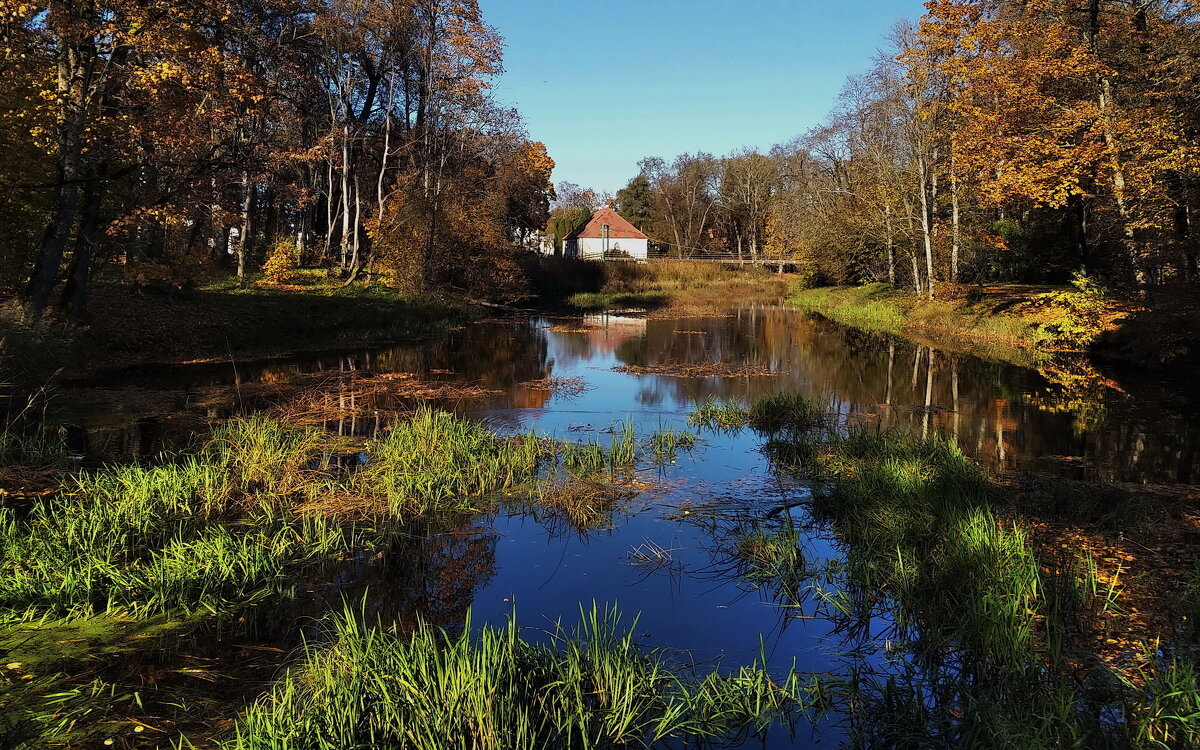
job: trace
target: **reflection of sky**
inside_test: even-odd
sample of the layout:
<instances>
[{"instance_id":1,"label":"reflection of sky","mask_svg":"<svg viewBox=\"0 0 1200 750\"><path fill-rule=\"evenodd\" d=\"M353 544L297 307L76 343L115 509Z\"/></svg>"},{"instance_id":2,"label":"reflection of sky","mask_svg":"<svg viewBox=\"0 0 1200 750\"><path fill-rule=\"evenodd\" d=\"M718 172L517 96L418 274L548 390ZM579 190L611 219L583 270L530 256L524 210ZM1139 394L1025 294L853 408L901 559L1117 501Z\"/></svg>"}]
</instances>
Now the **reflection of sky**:
<instances>
[{"instance_id":1,"label":"reflection of sky","mask_svg":"<svg viewBox=\"0 0 1200 750\"><path fill-rule=\"evenodd\" d=\"M1131 395L1108 389L1081 395L1051 383L1037 372L844 329L785 310L756 308L725 317L670 319L592 317L567 322L487 323L464 327L440 342L281 360L130 373L76 386L134 393L100 415L80 410L78 420L126 424L138 415L138 403L193 400L198 389L232 383L275 382L303 373L352 370L417 373L421 378L466 381L496 392L477 401L450 404L505 428L533 429L562 439L610 441L605 430L631 417L643 438L659 428L683 428L695 402L711 396L747 402L774 391L797 391L826 398L845 421L951 435L969 453L996 469L1030 466L1125 480L1200 481L1200 433L1190 428L1198 403L1177 392ZM515 604L521 624L542 628L554 620L575 623L581 606L617 602L629 620L637 613L640 642L673 650L686 663L721 659L725 668L754 661L763 646L773 669L836 670L838 639L810 602L787 610L734 574L717 575L712 549L725 540L720 530L673 518L681 505L734 500L761 518L770 509L795 500L802 490L772 476L754 433L717 434L704 430L699 447L661 470L647 467L642 474L662 486L633 500L612 528L591 534L555 533L526 515L484 519L455 545L438 534L417 541L394 569L366 560L329 583L349 590L362 582L383 601L391 577L398 609L438 610L438 622L456 619L470 604L477 621L502 622ZM614 372L615 365L693 364L707 362L770 365L775 377L679 378ZM650 571L631 565L630 552L649 540L670 551L676 567ZM589 388L580 394L552 393L520 384L544 378L582 378ZM806 555L814 569L837 553L815 530L806 538ZM155 446L157 438L143 420L126 429L125 441ZM1066 455L1073 464L1037 463Z\"/></svg>"},{"instance_id":2,"label":"reflection of sky","mask_svg":"<svg viewBox=\"0 0 1200 750\"><path fill-rule=\"evenodd\" d=\"M618 412L639 417L676 413L709 396L747 401L777 391L797 391L827 397L840 414L855 423L947 434L955 438L965 451L995 469L1031 468L1081 477L1122 481L1200 483L1200 432L1191 427L1200 414L1196 383L1183 389L1140 376L1111 389L1103 378L1065 368L1054 384L1035 371L851 330L786 309L760 307L737 310L726 316L652 319L598 315L581 319L514 323L491 321L465 326L435 342L267 360L125 370L62 382L52 402L60 421L74 426L82 452L102 458L147 457L190 440L203 419L226 416L239 405L254 407L253 386L287 381L303 373L352 372L413 372L424 379L464 381L500 393L472 404L459 401L442 405L457 409L488 410L500 424L542 420L549 429L569 422L568 412ZM625 375L608 371L614 366L704 362L767 365L779 374L775 377L680 378ZM545 377L585 377L596 389L570 401L520 384ZM385 411L403 405L402 400L382 398L374 407ZM238 400L228 396L232 384L240 384ZM224 400L228 406L215 409L204 404Z\"/></svg>"},{"instance_id":3,"label":"reflection of sky","mask_svg":"<svg viewBox=\"0 0 1200 750\"><path fill-rule=\"evenodd\" d=\"M764 652L772 669L785 669L795 663L801 671L824 672L839 669L828 621L812 617L814 602L797 609L784 608L743 580L715 572L713 550L722 539L719 532L674 519L682 502L703 506L706 501L733 498L763 513L796 498L802 489L784 486L772 476L754 432L716 433L706 430L696 451L680 453L676 465L644 471L646 478L659 479L665 488L639 496L611 529L588 535L553 533L526 515L497 518L496 575L477 593L472 612L481 620L501 624L514 606L523 625L548 628L554 622L575 623L581 606L618 602L628 622L636 615L640 643L670 650L682 664L721 664L724 670L755 661ZM622 322L583 333L554 331L538 326L547 339L548 374L556 378L585 378L590 389L579 395L553 395L541 409L521 409L517 415L500 406L480 412L485 418L566 439L594 438L606 445L611 438L604 430L632 416L643 438L658 429L685 429L694 402L672 377L624 375L611 369L624 361L617 355L621 345L639 343L647 326ZM631 551L649 541L670 552L672 565L655 570L632 564ZM814 536L806 545L810 562L815 568L836 554L828 541ZM777 733L771 746L808 746L809 736L803 733L793 744ZM834 739L827 728L823 740ZM723 379L702 379L715 385Z\"/></svg>"}]
</instances>

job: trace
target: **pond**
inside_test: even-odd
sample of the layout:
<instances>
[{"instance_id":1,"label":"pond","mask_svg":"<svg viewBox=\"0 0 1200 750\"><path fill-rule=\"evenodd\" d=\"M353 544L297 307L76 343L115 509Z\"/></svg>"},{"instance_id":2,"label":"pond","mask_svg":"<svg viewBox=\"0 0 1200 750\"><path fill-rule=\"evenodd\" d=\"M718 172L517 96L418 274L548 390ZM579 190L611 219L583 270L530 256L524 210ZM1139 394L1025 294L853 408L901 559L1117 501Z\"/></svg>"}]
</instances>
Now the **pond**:
<instances>
[{"instance_id":1,"label":"pond","mask_svg":"<svg viewBox=\"0 0 1200 750\"><path fill-rule=\"evenodd\" d=\"M559 438L609 440L609 432L630 419L643 437L664 429L686 429L695 404L711 397L747 402L775 392L799 392L825 399L843 426L856 424L946 436L993 472L1037 471L1077 479L1135 483L1200 483L1200 397L1166 383L1142 383L1137 393L1081 363L1064 362L1033 370L851 329L769 304L695 317L648 317L633 314L481 321L424 344L336 352L265 361L212 363L103 372L59 384L56 419L66 425L74 453L86 463L149 457L188 445L208 419L271 404L271 386L322 377L322 398L355 405L322 422L344 435L371 435L387 423L389 413L409 404L386 392L358 392L352 373L412 373L427 381L472 386L436 403L481 419L500 430L531 430ZM302 633L316 633L313 617L361 598L385 618L455 627L465 621L503 623L512 613L533 632L577 619L582 605L617 603L645 646L666 649L679 664L729 668L765 657L770 668L840 675L857 658L875 664L887 658L889 623L883 614L863 632L848 633L826 614L831 583L821 571L836 569L844 553L828 529L809 518L802 504L807 485L774 470L757 432L700 429L696 448L638 468L639 492L598 528L578 529L554 514L516 511L410 528L388 553L339 561L284 610L180 637L108 665L111 674L152 674L165 702L174 689L189 690L187 669L238 676L224 698L235 702L251 696L279 671ZM790 533L809 576L789 583L761 575L739 550L758 533ZM836 711L815 724L771 731L766 747L834 746L844 734Z\"/></svg>"}]
</instances>

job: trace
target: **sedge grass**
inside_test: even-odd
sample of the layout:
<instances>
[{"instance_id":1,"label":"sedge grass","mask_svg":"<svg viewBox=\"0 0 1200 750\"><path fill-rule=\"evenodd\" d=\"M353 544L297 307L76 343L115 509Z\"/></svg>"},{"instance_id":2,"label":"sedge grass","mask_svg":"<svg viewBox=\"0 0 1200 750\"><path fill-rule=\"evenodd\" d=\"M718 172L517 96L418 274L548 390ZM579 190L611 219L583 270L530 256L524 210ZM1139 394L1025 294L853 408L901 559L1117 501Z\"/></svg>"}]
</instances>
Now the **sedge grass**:
<instances>
[{"instance_id":1,"label":"sedge grass","mask_svg":"<svg viewBox=\"0 0 1200 750\"><path fill-rule=\"evenodd\" d=\"M832 688L834 705L852 707L851 738L857 746L1015 747L1193 747L1200 734L1200 686L1193 659L1144 657L1145 673L1131 679L1112 665L1085 660L1086 670L1072 651L1072 635L1117 609L1118 581L1102 582L1087 550L1050 561L1033 543L1025 520L998 518L999 490L952 442L902 433L852 429L844 435L783 434L770 438L768 454L797 459L789 468L810 480L812 516L830 528L844 555L841 591L825 597L826 613L846 638L872 637L870 623L882 614L891 624L882 634L893 653L905 654L882 665L856 664ZM754 562L762 545L751 544L742 555Z\"/></svg>"},{"instance_id":2,"label":"sedge grass","mask_svg":"<svg viewBox=\"0 0 1200 750\"><path fill-rule=\"evenodd\" d=\"M328 460L326 438L317 429L297 428L263 416L237 419L217 427L209 440L190 455L160 457L155 465L114 465L61 478L61 490L36 500L28 511L0 507L0 611L12 616L85 615L108 611L144 615L172 610L218 609L287 593L302 571L338 553L371 542L367 532L339 520L345 515L382 521L495 509L498 494L536 486L558 461L576 481L550 481L551 492L533 493L532 502L542 502L578 530L600 525L627 493L598 480L599 473L633 469L644 454L632 419L616 427L609 445L556 443L533 434L499 435L476 421L424 407L367 444L365 465L347 474ZM687 435L673 433L650 442L661 453L690 445Z\"/></svg>"},{"instance_id":3,"label":"sedge grass","mask_svg":"<svg viewBox=\"0 0 1200 750\"><path fill-rule=\"evenodd\" d=\"M480 499L487 494L516 487L535 479L540 459L547 454L542 440L531 433L502 438L477 422L423 407L409 420L399 422L380 438L368 444L369 461L355 476L355 487L366 494L377 493L384 498L391 513L396 516L477 510Z\"/></svg>"},{"instance_id":4,"label":"sedge grass","mask_svg":"<svg viewBox=\"0 0 1200 750\"><path fill-rule=\"evenodd\" d=\"M747 416L747 423L756 430L767 432L774 432L782 430L805 430L828 424L831 418L829 407L823 400L798 393L788 392L769 395L756 400L752 405Z\"/></svg>"},{"instance_id":5,"label":"sedge grass","mask_svg":"<svg viewBox=\"0 0 1200 750\"><path fill-rule=\"evenodd\" d=\"M705 401L697 403L694 410L689 416L689 424L699 427L705 427L716 430L736 430L746 426L749 418L749 411L735 400L723 400L710 396Z\"/></svg>"},{"instance_id":6,"label":"sedge grass","mask_svg":"<svg viewBox=\"0 0 1200 750\"><path fill-rule=\"evenodd\" d=\"M794 670L777 680L757 663L724 675L714 672L702 677L676 673L662 652L641 649L634 641L634 625L626 630L616 609L584 609L577 627L557 626L539 643L524 639L513 615L504 627L486 626L473 633L469 619L459 636L423 623L410 635L363 623L359 614L348 611L331 619L327 641L307 647L305 663L291 672L243 716L226 750L298 750L312 748L501 748L519 750L648 746L670 737L726 738L762 730L777 721L792 719L808 709L809 686Z\"/></svg>"},{"instance_id":7,"label":"sedge grass","mask_svg":"<svg viewBox=\"0 0 1200 750\"><path fill-rule=\"evenodd\" d=\"M656 463L663 464L675 461L680 451L692 451L696 445L696 435L690 432L670 429L665 427L661 427L648 438L649 450Z\"/></svg>"}]
</instances>

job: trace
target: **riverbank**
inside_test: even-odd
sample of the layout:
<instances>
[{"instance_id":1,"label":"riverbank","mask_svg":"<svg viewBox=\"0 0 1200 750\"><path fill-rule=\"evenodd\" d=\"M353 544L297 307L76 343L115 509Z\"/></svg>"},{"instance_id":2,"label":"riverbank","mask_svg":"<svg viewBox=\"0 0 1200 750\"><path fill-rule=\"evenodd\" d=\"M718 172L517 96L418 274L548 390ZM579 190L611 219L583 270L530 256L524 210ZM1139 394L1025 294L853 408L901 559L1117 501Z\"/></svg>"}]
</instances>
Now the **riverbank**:
<instances>
[{"instance_id":1,"label":"riverbank","mask_svg":"<svg viewBox=\"0 0 1200 750\"><path fill-rule=\"evenodd\" d=\"M5 367L26 382L44 379L57 370L79 371L144 365L239 360L317 351L351 345L419 340L480 317L489 309L480 301L452 293L409 295L378 282L360 281L351 284L317 271L300 271L286 284L267 284L254 278L241 287L228 277L191 289L142 288L125 282L99 282L94 289L90 324L78 327L50 318L28 325L15 299L0 309L0 336ZM635 308L676 312L724 309L731 301L778 300L786 294L791 278L759 269L734 269L678 262L612 263L546 258L533 261L528 271L531 294L522 304L544 309L566 309L577 312Z\"/></svg>"},{"instance_id":2,"label":"riverbank","mask_svg":"<svg viewBox=\"0 0 1200 750\"><path fill-rule=\"evenodd\" d=\"M562 745L553 728L576 725L600 746L636 743L695 727L735 740L769 733L765 747L792 747L800 736L864 746L924 745L968 731L977 744L1035 748L1080 736L1079 746L1162 747L1193 746L1200 730L1184 710L1195 695L1195 488L1149 488L1147 482L1198 481L1189 412L1121 397L1081 430L1026 370L872 336L773 305L703 318L617 317L613 323L483 320L422 344L332 357L309 370L286 361L260 373L248 362L177 370L237 371L236 380L122 373L137 410L120 412L132 428L109 440L93 432L83 446L117 443L140 453L81 464L62 447L48 451L45 489L0 496L0 652L0 716L20 722L4 740L39 747L264 746L308 733L366 747L400 742L406 731L439 748L456 736L521 748L506 728L529 726L529 747ZM139 409L173 388L206 428L171 443ZM395 692L399 684L467 710L428 712ZM206 388L237 391L233 420L203 399ZM700 369L701 377L667 377L685 364ZM616 693L630 701L597 703L589 697ZM1051 468L1062 482L1025 472ZM485 665L464 681L463 663ZM7 486L30 489L24 474Z\"/></svg>"},{"instance_id":3,"label":"riverbank","mask_svg":"<svg viewBox=\"0 0 1200 750\"><path fill-rule=\"evenodd\" d=\"M101 283L96 286L91 307L92 320L85 326L74 326L49 318L34 324L25 323L15 301L4 308L0 321L0 334L6 341L10 365L34 372L61 367L71 370L270 356L362 343L421 338L465 321L479 312L468 300L460 298L408 295L378 283L358 282L350 285L320 273L299 276L294 284L274 285L252 282L240 287L231 279L222 279L193 289L181 290L142 288L126 283Z\"/></svg>"},{"instance_id":4,"label":"riverbank","mask_svg":"<svg viewBox=\"0 0 1200 750\"><path fill-rule=\"evenodd\" d=\"M760 302L776 302L784 297L795 280L793 275L780 275L763 268L745 268L675 260L652 260L644 263L591 261L561 258L540 258L527 269L541 306L587 312L631 309L652 310L663 315L727 309L732 303Z\"/></svg>"},{"instance_id":5,"label":"riverbank","mask_svg":"<svg viewBox=\"0 0 1200 750\"><path fill-rule=\"evenodd\" d=\"M1039 287L1020 285L992 285L973 289L956 299L927 300L880 282L857 287L829 287L794 290L787 300L788 304L818 313L840 323L862 329L896 334L949 349L968 352L1033 367L1059 352L1090 351L1102 337L1113 335L1130 316L1143 311L1139 306L1104 296L1093 289L1069 287Z\"/></svg>"}]
</instances>

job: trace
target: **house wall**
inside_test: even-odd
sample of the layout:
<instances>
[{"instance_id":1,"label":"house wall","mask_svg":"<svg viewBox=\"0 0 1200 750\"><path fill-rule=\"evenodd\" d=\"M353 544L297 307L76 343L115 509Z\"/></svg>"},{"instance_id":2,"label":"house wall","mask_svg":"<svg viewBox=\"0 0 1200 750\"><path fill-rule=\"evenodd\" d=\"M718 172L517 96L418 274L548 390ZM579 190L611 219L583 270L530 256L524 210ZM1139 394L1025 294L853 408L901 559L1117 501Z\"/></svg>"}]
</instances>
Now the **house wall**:
<instances>
[{"instance_id":1,"label":"house wall","mask_svg":"<svg viewBox=\"0 0 1200 750\"><path fill-rule=\"evenodd\" d=\"M602 256L605 242L602 238L580 238L566 242L563 253L569 257L597 259ZM637 259L646 259L648 255L648 239L623 239L609 238L608 243L609 251L620 250Z\"/></svg>"}]
</instances>

